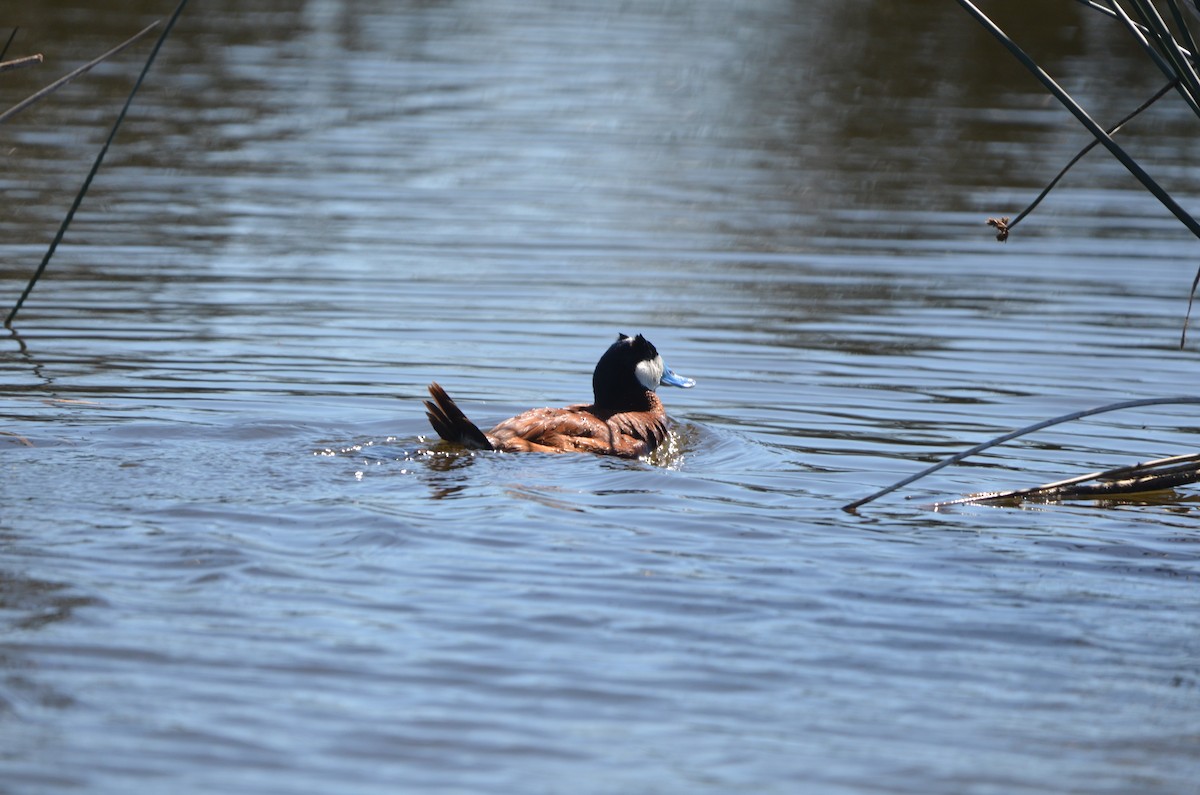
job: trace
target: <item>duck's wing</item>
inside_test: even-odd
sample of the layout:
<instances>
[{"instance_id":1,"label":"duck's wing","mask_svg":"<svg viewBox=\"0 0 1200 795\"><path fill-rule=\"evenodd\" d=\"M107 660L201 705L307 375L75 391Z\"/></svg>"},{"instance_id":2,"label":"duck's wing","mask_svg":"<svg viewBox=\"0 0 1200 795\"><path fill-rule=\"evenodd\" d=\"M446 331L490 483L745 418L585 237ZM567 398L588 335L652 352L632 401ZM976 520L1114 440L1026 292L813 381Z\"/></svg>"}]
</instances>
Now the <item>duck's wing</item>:
<instances>
[{"instance_id":1,"label":"duck's wing","mask_svg":"<svg viewBox=\"0 0 1200 795\"><path fill-rule=\"evenodd\" d=\"M578 452L627 457L637 457L651 452L661 440L664 431L651 431L649 438L640 438L636 435L638 429L621 422L607 421L591 413L586 406L580 405L557 409L537 409L529 411L501 423L486 434L496 449L512 452Z\"/></svg>"},{"instance_id":2,"label":"duck's wing","mask_svg":"<svg viewBox=\"0 0 1200 795\"><path fill-rule=\"evenodd\" d=\"M585 439L595 444L609 435L606 423L578 406L564 408L541 408L528 411L502 422L486 433L497 449L512 452L532 451L543 452L579 452L576 440Z\"/></svg>"}]
</instances>

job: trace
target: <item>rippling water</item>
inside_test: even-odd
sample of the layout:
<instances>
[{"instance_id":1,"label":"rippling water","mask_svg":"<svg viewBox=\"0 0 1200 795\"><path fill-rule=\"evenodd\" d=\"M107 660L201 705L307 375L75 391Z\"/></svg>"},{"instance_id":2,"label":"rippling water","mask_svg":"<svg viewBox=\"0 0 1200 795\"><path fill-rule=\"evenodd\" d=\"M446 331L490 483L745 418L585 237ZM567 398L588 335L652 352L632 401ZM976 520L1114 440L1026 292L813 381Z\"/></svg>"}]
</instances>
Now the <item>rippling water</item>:
<instances>
[{"instance_id":1,"label":"rippling water","mask_svg":"<svg viewBox=\"0 0 1200 795\"><path fill-rule=\"evenodd\" d=\"M1196 792L1200 773L1200 550L1193 491L1165 501L929 511L931 501L976 490L1023 485L1194 449L1198 426L1190 406L1105 415L1016 441L849 515L838 507L960 449L1029 422L1111 401L1192 393L1196 344L1177 350L1196 243L1115 164L1096 152L1000 247L982 219L1015 214L1086 138L954 4L767 0L644 4L266 0L194 4L173 33L64 243L0 351L0 792L944 792ZM594 362L617 332L644 332L696 389L663 394L676 424L672 448L651 462L461 453L432 445L420 400L434 377L483 425L528 407L586 400ZM146 54L143 44L2 127L0 282L9 307L43 252ZM1008 3L1022 41L1103 120L1117 119L1156 89L1158 77L1113 29L1075 3ZM0 76L7 105L171 10L161 2L94 4L54 0L30 9L10 55L45 52L42 68ZM1183 203L1193 204L1200 149L1188 111L1168 100L1122 134Z\"/></svg>"}]
</instances>

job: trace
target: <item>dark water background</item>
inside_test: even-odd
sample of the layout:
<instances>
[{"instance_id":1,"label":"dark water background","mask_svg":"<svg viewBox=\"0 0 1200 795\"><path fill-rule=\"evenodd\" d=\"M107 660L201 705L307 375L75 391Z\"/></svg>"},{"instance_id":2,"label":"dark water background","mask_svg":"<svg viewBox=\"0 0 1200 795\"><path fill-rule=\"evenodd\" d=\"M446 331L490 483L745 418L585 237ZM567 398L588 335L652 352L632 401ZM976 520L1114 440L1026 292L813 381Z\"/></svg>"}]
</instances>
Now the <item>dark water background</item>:
<instances>
[{"instance_id":1,"label":"dark water background","mask_svg":"<svg viewBox=\"0 0 1200 795\"><path fill-rule=\"evenodd\" d=\"M954 3L793 0L590 3L217 0L192 5L170 38L68 236L0 351L0 792L1200 793L1200 542L1194 492L1164 502L928 510L929 501L1194 450L1198 425L1191 406L1106 415L1012 443L848 516L838 507L960 448L1041 418L1117 400L1193 393L1197 346L1176 347L1196 258L1196 242L1110 158L1094 152L1002 247L982 224L987 215L1014 215L1086 140L1083 132ZM587 399L593 362L618 332L644 332L697 388L663 394L677 423L674 447L651 464L584 457L431 455L420 399L435 377L484 425L528 407ZM149 49L144 43L0 128L0 305L10 307L45 249ZM1075 3L1032 0L989 7L1105 123L1132 109L1162 81L1118 29ZM171 11L171 3L51 1L25 8L11 56L44 52L42 68L0 75L3 108ZM1169 97L1122 137L1183 204L1195 208L1200 150L1195 117Z\"/></svg>"}]
</instances>

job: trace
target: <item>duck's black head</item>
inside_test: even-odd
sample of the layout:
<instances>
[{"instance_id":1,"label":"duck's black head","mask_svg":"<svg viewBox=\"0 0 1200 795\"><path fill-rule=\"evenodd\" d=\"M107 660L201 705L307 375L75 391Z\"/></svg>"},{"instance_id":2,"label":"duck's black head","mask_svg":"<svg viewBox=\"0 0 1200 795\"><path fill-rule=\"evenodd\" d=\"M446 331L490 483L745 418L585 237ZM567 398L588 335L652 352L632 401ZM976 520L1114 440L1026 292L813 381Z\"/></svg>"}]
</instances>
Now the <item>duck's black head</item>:
<instances>
[{"instance_id":1,"label":"duck's black head","mask_svg":"<svg viewBox=\"0 0 1200 795\"><path fill-rule=\"evenodd\" d=\"M594 403L598 407L616 410L637 410L647 404L647 393L652 393L661 385L689 388L695 385L694 380L679 376L666 367L653 344L640 335L631 337L620 333L617 339L600 359L593 373Z\"/></svg>"}]
</instances>

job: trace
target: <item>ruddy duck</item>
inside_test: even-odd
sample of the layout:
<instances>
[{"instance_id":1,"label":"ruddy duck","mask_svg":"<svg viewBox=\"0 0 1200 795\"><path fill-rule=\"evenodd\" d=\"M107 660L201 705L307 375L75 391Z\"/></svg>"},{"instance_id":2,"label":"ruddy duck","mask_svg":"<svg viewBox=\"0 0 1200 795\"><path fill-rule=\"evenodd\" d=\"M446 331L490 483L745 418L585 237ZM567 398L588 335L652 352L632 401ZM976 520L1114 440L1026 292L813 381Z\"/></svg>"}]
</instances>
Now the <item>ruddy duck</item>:
<instances>
[{"instance_id":1,"label":"ruddy duck","mask_svg":"<svg viewBox=\"0 0 1200 795\"><path fill-rule=\"evenodd\" d=\"M655 391L659 385L689 388L695 385L694 379L680 377L666 366L654 346L640 334L635 337L619 334L617 339L600 359L593 373L594 402L559 408L534 409L504 421L485 433L469 420L437 382L428 385L433 401L424 401L430 423L442 439L473 449L513 452L582 452L634 458L649 454L663 442L668 433L665 409Z\"/></svg>"}]
</instances>

